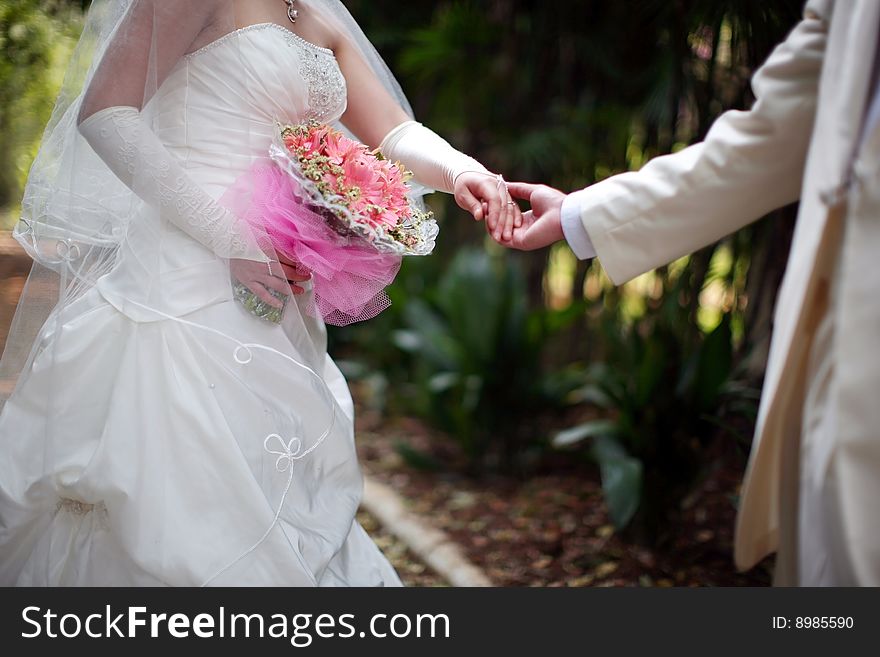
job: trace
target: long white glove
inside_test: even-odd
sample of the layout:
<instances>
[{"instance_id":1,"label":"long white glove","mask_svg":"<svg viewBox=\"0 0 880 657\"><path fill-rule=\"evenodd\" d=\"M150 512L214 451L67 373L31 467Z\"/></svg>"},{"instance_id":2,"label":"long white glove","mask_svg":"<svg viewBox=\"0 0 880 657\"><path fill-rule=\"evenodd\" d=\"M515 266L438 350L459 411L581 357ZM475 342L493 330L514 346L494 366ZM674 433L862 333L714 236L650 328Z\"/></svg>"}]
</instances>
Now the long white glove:
<instances>
[{"instance_id":1,"label":"long white glove","mask_svg":"<svg viewBox=\"0 0 880 657\"><path fill-rule=\"evenodd\" d=\"M386 158L400 162L413 173L416 180L427 187L448 193L453 193L456 177L467 172L475 172L494 175L475 159L459 151L434 132L416 121L407 121L392 129L384 138L378 149Z\"/></svg>"},{"instance_id":2,"label":"long white glove","mask_svg":"<svg viewBox=\"0 0 880 657\"><path fill-rule=\"evenodd\" d=\"M150 128L137 108L125 106L113 106L99 111L86 118L79 126L80 133L118 178L148 204L160 210L164 217L220 257L252 260L267 262L271 259L261 250L249 228L232 213L220 205L198 185L193 180Z\"/></svg>"}]
</instances>

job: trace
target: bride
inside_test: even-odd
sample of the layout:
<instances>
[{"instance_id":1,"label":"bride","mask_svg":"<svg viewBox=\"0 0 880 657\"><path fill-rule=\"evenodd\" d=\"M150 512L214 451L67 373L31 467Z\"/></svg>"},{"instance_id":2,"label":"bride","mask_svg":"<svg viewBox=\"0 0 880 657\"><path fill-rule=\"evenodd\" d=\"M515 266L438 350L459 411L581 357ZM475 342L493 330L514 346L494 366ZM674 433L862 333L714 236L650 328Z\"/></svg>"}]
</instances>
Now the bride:
<instances>
[{"instance_id":1,"label":"bride","mask_svg":"<svg viewBox=\"0 0 880 657\"><path fill-rule=\"evenodd\" d=\"M344 378L327 354L324 324L306 312L312 295L307 273L279 260L259 234L223 204L223 192L269 150L275 122L338 122L362 141L407 166L424 188L454 193L457 203L502 238L521 220L502 180L414 120L399 87L342 4L335 0L94 0L25 191L22 216L13 233L35 261L11 330L0 377L18 380L0 415L0 585L208 585L347 586L400 585L396 573L354 518L363 490L353 438L353 406ZM232 288L237 281L271 304L282 304L270 291L289 295L280 325L261 320L235 301Z\"/></svg>"}]
</instances>

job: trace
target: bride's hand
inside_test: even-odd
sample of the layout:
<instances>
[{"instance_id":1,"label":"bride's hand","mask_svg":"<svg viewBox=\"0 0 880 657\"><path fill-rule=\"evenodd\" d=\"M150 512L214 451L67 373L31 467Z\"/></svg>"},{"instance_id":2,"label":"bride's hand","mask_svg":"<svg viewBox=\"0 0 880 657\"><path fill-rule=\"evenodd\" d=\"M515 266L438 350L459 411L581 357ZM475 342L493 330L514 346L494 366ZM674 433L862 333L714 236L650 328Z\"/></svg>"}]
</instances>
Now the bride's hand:
<instances>
[{"instance_id":1,"label":"bride's hand","mask_svg":"<svg viewBox=\"0 0 880 657\"><path fill-rule=\"evenodd\" d=\"M472 214L475 220L486 220L487 230L497 242L507 242L512 238L514 229L522 226L522 215L519 207L513 200L507 190L507 186L502 177L480 172L464 172L456 178L454 186L454 198L459 206Z\"/></svg>"},{"instance_id":2,"label":"bride's hand","mask_svg":"<svg viewBox=\"0 0 880 657\"><path fill-rule=\"evenodd\" d=\"M284 276L291 285L294 294L303 294L306 290L297 284L311 280L311 273L306 270L299 264L281 254L277 254L278 259Z\"/></svg>"},{"instance_id":3,"label":"bride's hand","mask_svg":"<svg viewBox=\"0 0 880 657\"><path fill-rule=\"evenodd\" d=\"M230 259L230 269L234 278L245 286L259 298L271 306L277 308L283 307L283 302L272 294L270 290L274 291L286 297L292 294L301 294L305 292L304 288L295 283L306 282L311 278L311 274L299 272L295 264L286 259L267 263L244 259Z\"/></svg>"}]
</instances>

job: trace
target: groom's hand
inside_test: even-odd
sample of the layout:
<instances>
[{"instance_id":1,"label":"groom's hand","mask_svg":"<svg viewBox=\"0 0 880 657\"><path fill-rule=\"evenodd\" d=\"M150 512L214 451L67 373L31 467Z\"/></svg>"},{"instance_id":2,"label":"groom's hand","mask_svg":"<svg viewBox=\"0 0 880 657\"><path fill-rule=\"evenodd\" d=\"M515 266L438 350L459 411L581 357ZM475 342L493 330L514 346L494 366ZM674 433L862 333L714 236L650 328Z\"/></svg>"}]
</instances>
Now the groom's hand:
<instances>
[{"instance_id":1,"label":"groom's hand","mask_svg":"<svg viewBox=\"0 0 880 657\"><path fill-rule=\"evenodd\" d=\"M522 225L514 229L512 239L506 245L519 250L534 250L546 247L564 239L561 218L561 208L567 194L548 186L525 183L508 183L508 190L514 198L528 201L532 209L523 214Z\"/></svg>"}]
</instances>

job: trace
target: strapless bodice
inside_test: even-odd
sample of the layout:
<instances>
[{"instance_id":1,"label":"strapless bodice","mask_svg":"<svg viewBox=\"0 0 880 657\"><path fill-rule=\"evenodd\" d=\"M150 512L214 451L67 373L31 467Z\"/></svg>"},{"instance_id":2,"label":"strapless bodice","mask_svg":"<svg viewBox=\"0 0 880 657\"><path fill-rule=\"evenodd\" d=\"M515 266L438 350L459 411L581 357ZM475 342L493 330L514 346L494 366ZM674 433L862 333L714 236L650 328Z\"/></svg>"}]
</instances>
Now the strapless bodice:
<instances>
[{"instance_id":1,"label":"strapless bodice","mask_svg":"<svg viewBox=\"0 0 880 657\"><path fill-rule=\"evenodd\" d=\"M265 157L276 122L293 123L309 119L329 123L338 120L346 108L346 84L332 50L315 45L276 23L261 23L236 30L181 58L147 108L160 139L213 195L228 187L237 175L248 169L256 157Z\"/></svg>"},{"instance_id":2,"label":"strapless bodice","mask_svg":"<svg viewBox=\"0 0 880 657\"><path fill-rule=\"evenodd\" d=\"M267 158L276 122L295 123L311 118L327 124L338 120L346 109L346 83L332 50L310 43L277 23L261 23L234 31L181 58L144 109L145 116L163 144L176 157L191 179L217 201L258 159ZM143 305L176 316L231 297L227 264L180 229L153 212L140 212L134 209L116 267L99 281L98 287L107 300L134 319L151 321L163 317L140 309Z\"/></svg>"}]
</instances>

